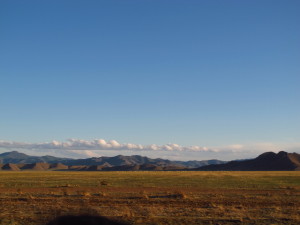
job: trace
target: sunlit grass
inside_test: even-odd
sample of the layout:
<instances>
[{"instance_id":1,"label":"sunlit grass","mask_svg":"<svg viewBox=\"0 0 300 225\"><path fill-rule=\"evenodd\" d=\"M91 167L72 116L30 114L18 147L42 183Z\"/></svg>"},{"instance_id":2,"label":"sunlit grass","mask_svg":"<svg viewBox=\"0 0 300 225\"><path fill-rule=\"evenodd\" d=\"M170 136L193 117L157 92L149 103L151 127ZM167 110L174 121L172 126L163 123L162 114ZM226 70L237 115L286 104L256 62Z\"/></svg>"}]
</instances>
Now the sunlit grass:
<instances>
[{"instance_id":1,"label":"sunlit grass","mask_svg":"<svg viewBox=\"0 0 300 225\"><path fill-rule=\"evenodd\" d=\"M167 172L163 171L151 172L75 172L27 172L8 172L0 171L0 187L49 187L67 185L65 184L78 185L84 187L97 187L101 181L106 181L110 186L121 187L183 187L206 188L263 188L278 188L285 186L295 187L300 186L300 172L296 171L286 172L234 172L230 171L222 172Z\"/></svg>"}]
</instances>

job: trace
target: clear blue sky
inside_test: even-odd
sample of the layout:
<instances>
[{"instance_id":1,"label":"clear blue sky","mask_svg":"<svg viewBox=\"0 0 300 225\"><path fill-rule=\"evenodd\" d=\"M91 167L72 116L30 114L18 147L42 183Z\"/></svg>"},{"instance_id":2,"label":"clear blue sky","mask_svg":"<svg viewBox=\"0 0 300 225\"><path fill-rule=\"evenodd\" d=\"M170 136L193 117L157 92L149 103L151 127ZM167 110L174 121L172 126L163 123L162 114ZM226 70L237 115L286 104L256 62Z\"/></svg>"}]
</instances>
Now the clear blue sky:
<instances>
[{"instance_id":1,"label":"clear blue sky","mask_svg":"<svg viewBox=\"0 0 300 225\"><path fill-rule=\"evenodd\" d=\"M185 146L225 146L233 144L271 143L283 144L300 143L300 12L300 1L296 0L227 0L188 1L184 0L122 0L116 1L70 0L32 1L2 0L0 4L0 140L40 142L73 138L89 140L102 138L108 140L115 139L121 143L154 144L176 143Z\"/></svg>"}]
</instances>

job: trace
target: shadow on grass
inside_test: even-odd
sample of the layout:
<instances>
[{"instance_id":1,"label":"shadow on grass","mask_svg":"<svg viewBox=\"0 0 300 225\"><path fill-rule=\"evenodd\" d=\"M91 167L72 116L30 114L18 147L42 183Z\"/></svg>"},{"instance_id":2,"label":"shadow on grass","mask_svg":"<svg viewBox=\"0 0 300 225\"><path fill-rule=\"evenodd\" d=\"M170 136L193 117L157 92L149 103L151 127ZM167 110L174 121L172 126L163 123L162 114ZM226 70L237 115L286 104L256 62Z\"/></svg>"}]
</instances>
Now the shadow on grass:
<instances>
[{"instance_id":1,"label":"shadow on grass","mask_svg":"<svg viewBox=\"0 0 300 225\"><path fill-rule=\"evenodd\" d=\"M107 218L102 216L82 215L76 216L72 215L68 215L66 216L62 216L58 217L51 221L46 224L47 225L130 225L127 223L122 221L118 221Z\"/></svg>"}]
</instances>

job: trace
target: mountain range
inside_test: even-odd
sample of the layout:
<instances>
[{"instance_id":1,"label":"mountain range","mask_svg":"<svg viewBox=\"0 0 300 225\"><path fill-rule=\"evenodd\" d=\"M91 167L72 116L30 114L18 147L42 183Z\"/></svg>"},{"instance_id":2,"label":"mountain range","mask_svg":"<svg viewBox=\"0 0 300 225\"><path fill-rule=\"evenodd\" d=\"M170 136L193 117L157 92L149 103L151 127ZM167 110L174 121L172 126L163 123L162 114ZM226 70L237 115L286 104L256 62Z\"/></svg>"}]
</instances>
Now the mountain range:
<instances>
[{"instance_id":1,"label":"mountain range","mask_svg":"<svg viewBox=\"0 0 300 225\"><path fill-rule=\"evenodd\" d=\"M225 161L216 160L190 161L173 161L159 158L155 159L150 158L137 155L129 156L118 155L113 157L94 157L90 158L82 159L60 158L51 156L31 156L15 151L7 152L0 154L0 164L4 165L8 164L13 165L11 164L19 165L18 168L23 169L30 169L30 167L24 167L24 164L39 164L35 166L30 166L33 168L41 168L41 164L46 168L45 163L50 165L54 164L59 164L61 168L63 164L71 169L76 170L161 170L180 169L195 168L206 165L217 164L224 163ZM57 168L54 165L52 168ZM46 169L48 169L52 167L50 166Z\"/></svg>"},{"instance_id":2,"label":"mountain range","mask_svg":"<svg viewBox=\"0 0 300 225\"><path fill-rule=\"evenodd\" d=\"M227 162L218 160L192 161L174 161L162 159L153 159L137 155L131 156L124 156L120 155L112 157L96 157L84 159L79 159L61 158L50 156L30 156L14 151L0 154L0 170L10 170L14 171L25 170L55 170L86 171L140 171L163 171L178 170L201 171L289 171L300 170L300 154L296 153L289 153L282 151L278 153L270 152L264 153L253 159L231 161Z\"/></svg>"}]
</instances>

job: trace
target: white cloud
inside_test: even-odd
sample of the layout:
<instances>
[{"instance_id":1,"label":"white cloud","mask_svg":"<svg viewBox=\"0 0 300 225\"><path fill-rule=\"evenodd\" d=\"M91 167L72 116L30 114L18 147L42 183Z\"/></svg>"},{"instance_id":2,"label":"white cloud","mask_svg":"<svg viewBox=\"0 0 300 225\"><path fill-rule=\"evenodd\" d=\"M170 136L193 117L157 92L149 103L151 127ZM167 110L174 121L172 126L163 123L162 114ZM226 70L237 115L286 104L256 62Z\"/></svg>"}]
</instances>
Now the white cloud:
<instances>
[{"instance_id":1,"label":"white cloud","mask_svg":"<svg viewBox=\"0 0 300 225\"><path fill-rule=\"evenodd\" d=\"M28 149L32 149L41 150L45 149L68 150L132 150L155 151L216 151L216 149L210 149L206 147L196 146L189 146L187 147L176 144L172 144L158 145L154 144L148 145L144 145L129 143L125 143L121 144L115 140L107 141L103 139L92 140L70 139L64 142L55 141L40 143L29 143L9 141L0 141L0 148Z\"/></svg>"},{"instance_id":2,"label":"white cloud","mask_svg":"<svg viewBox=\"0 0 300 225\"><path fill-rule=\"evenodd\" d=\"M0 140L0 149L21 151L28 154L41 155L47 154L62 157L80 158L85 157L98 157L102 155L111 156L119 154L128 155L138 154L142 155L146 155L150 157L176 158L187 159L209 159L216 158L225 160L232 159L238 159L255 157L264 152L270 151L277 152L282 150L290 152L300 152L300 143L274 143L266 142L242 144L233 144L225 146L210 147L194 146L182 146L178 144L172 144L158 145L156 144L144 145L129 143L119 143L118 141L114 140L107 141L103 139L89 140L73 139L69 139L63 142L53 140L52 142L32 143Z\"/></svg>"}]
</instances>

